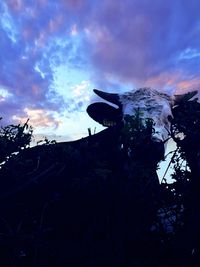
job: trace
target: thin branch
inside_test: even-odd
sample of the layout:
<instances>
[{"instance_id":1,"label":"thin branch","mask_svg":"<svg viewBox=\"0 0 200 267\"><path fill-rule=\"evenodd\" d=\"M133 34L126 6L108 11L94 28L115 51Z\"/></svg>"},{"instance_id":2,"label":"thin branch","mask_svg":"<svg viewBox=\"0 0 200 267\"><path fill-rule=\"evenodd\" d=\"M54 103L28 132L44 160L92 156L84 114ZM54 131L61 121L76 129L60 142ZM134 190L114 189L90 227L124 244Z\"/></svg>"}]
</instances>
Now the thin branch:
<instances>
[{"instance_id":1,"label":"thin branch","mask_svg":"<svg viewBox=\"0 0 200 267\"><path fill-rule=\"evenodd\" d=\"M167 167L162 179L161 180L161 184L163 182L167 173L172 162L175 157L176 154L178 150L178 147L174 152L174 153Z\"/></svg>"}]
</instances>

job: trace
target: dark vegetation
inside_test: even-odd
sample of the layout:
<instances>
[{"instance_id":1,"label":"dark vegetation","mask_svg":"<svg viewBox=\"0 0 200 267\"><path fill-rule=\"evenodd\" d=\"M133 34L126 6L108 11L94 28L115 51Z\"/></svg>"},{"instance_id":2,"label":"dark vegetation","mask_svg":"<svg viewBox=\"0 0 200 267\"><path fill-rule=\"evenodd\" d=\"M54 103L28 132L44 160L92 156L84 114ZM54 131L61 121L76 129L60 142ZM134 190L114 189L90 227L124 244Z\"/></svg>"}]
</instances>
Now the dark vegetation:
<instances>
[{"instance_id":1,"label":"dark vegetation","mask_svg":"<svg viewBox=\"0 0 200 267\"><path fill-rule=\"evenodd\" d=\"M200 266L200 182L199 178L200 168L200 104L195 101L183 101L174 111L170 135L177 144L177 150L172 152L173 175L174 183L170 184L165 179L159 184L156 172L157 164L162 157L163 147L152 142L150 137L153 130L153 122L149 119L144 126L139 117L126 117L126 123L124 127L118 126L110 127L102 132L74 142L62 143L52 143L46 140L45 144L30 148L32 129L27 122L23 125L11 125L1 128L0 135L0 266L51 267L82 266L123 267L164 266Z\"/></svg>"}]
</instances>

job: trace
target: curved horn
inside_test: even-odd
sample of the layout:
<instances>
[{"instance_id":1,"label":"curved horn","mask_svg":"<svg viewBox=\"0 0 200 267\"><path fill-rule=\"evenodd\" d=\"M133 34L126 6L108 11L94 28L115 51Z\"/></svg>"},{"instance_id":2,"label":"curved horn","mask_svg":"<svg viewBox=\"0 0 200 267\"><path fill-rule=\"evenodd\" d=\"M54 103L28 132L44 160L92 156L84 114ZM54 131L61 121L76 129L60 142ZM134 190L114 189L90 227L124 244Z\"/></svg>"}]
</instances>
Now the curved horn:
<instances>
[{"instance_id":1,"label":"curved horn","mask_svg":"<svg viewBox=\"0 0 200 267\"><path fill-rule=\"evenodd\" d=\"M191 92L190 92L180 95L174 95L174 104L176 105L180 103L181 102L188 101L198 93L198 91L196 90Z\"/></svg>"},{"instance_id":2,"label":"curved horn","mask_svg":"<svg viewBox=\"0 0 200 267\"><path fill-rule=\"evenodd\" d=\"M107 93L96 89L92 90L99 96L105 100L110 102L119 106L121 106L120 99L119 100L119 95L114 93Z\"/></svg>"}]
</instances>

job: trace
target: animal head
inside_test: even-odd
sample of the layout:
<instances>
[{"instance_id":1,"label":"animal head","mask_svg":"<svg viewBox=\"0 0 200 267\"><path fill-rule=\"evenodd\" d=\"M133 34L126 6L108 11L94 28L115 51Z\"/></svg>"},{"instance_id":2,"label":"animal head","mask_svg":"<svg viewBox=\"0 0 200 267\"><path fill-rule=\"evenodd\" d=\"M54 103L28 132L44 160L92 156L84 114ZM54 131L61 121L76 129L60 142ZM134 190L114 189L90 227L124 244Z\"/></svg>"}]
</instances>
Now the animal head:
<instances>
[{"instance_id":1,"label":"animal head","mask_svg":"<svg viewBox=\"0 0 200 267\"><path fill-rule=\"evenodd\" d=\"M197 94L197 91L195 91L181 95L176 95L172 97L167 94L158 91L150 88L140 88L132 91L121 94L117 94L109 93L101 91L94 89L94 91L98 96L107 101L115 105L115 107L103 102L99 102L91 104L87 109L89 116L104 126L108 127L113 126L123 121L125 116L128 115L135 116L139 111L140 118L144 121L148 118L153 120L154 124L154 131L152 135L152 140L159 141L163 142L168 139L170 128L170 122L173 117L172 112L173 107L178 105L182 100L187 101Z\"/></svg>"}]
</instances>

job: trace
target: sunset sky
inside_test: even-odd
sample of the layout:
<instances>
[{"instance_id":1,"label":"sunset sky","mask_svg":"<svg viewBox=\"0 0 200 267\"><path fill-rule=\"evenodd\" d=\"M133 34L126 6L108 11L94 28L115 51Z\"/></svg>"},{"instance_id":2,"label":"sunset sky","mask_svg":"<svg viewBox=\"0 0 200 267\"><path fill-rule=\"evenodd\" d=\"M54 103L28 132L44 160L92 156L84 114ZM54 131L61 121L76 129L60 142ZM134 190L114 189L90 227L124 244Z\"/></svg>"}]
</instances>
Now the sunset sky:
<instances>
[{"instance_id":1,"label":"sunset sky","mask_svg":"<svg viewBox=\"0 0 200 267\"><path fill-rule=\"evenodd\" d=\"M171 1L153 0L50 0L1 0L0 5L0 104L1 109L0 115L5 123L18 123L30 118L30 124L34 126L35 134L64 136L66 140L77 139L87 134L87 127L100 131L101 127L90 119L85 111L88 105L97 99L93 92L93 87L110 92L122 92L135 88L147 86L172 94L200 88L200 0L175 0Z\"/></svg>"}]
</instances>

